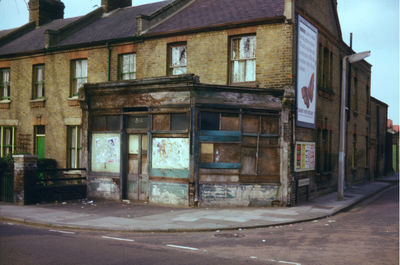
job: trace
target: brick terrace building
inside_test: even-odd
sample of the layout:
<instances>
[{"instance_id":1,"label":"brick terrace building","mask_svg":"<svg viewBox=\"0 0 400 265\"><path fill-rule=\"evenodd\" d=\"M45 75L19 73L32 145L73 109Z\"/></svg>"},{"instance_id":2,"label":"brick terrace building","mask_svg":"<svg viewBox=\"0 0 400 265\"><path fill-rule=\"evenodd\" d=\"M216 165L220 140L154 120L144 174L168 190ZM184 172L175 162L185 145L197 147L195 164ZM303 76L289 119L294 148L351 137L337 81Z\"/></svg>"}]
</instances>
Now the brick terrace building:
<instances>
[{"instance_id":1,"label":"brick terrace building","mask_svg":"<svg viewBox=\"0 0 400 265\"><path fill-rule=\"evenodd\" d=\"M30 22L20 28L0 31L1 100L0 104L1 154L27 152L57 160L60 167L88 169L80 173L88 178L88 196L116 199L146 200L156 204L230 206L293 205L297 202L336 190L338 170L339 119L342 58L355 52L343 42L335 0L178 0L131 7L131 1L101 0L101 7L84 16L63 19L64 4L58 0L30 0ZM370 91L371 65L363 60L348 67L347 78L348 90L346 184L370 180L368 162L372 158L370 139L377 123L371 122ZM300 85L303 70L315 69L305 85ZM308 116L307 123L300 118Z\"/></svg>"}]
</instances>

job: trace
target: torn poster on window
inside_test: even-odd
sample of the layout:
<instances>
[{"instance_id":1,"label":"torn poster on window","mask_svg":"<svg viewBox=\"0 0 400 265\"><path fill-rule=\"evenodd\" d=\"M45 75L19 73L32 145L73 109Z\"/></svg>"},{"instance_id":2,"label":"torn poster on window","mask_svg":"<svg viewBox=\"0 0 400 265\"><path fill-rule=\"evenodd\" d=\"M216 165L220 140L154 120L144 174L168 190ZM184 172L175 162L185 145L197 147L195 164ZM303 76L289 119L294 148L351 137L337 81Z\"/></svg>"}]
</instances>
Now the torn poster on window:
<instances>
[{"instance_id":1,"label":"torn poster on window","mask_svg":"<svg viewBox=\"0 0 400 265\"><path fill-rule=\"evenodd\" d=\"M152 145L152 168L163 169L189 169L189 138L154 138Z\"/></svg>"},{"instance_id":2,"label":"torn poster on window","mask_svg":"<svg viewBox=\"0 0 400 265\"><path fill-rule=\"evenodd\" d=\"M92 144L91 157L92 161L91 166L92 171L99 172L104 172L119 173L120 167L120 138L119 134L92 134Z\"/></svg>"}]
</instances>

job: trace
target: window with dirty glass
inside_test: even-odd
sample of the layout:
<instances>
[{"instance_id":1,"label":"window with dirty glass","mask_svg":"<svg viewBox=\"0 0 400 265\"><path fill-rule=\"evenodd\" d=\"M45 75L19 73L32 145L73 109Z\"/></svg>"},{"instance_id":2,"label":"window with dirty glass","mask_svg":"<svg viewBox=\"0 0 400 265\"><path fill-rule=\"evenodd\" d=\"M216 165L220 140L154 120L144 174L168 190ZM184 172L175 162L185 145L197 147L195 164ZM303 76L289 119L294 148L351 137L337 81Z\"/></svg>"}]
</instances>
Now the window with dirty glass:
<instances>
[{"instance_id":1,"label":"window with dirty glass","mask_svg":"<svg viewBox=\"0 0 400 265\"><path fill-rule=\"evenodd\" d=\"M202 111L200 114L199 118L199 122L200 130L211 130L232 131L240 131L240 123L239 114L235 113L214 112Z\"/></svg>"},{"instance_id":2,"label":"window with dirty glass","mask_svg":"<svg viewBox=\"0 0 400 265\"><path fill-rule=\"evenodd\" d=\"M129 129L147 129L148 125L148 116L146 115L135 116L137 115L133 116L127 116L126 119L126 128Z\"/></svg>"},{"instance_id":3,"label":"window with dirty glass","mask_svg":"<svg viewBox=\"0 0 400 265\"><path fill-rule=\"evenodd\" d=\"M201 111L199 121L200 119L200 130L219 130L219 121L220 115L219 113L211 112L202 112Z\"/></svg>"},{"instance_id":4,"label":"window with dirty glass","mask_svg":"<svg viewBox=\"0 0 400 265\"><path fill-rule=\"evenodd\" d=\"M10 99L10 68L4 68L0 69L0 100L5 100Z\"/></svg>"},{"instance_id":5,"label":"window with dirty glass","mask_svg":"<svg viewBox=\"0 0 400 265\"><path fill-rule=\"evenodd\" d=\"M168 75L179 75L186 74L187 70L187 48L186 43L179 43L177 44L170 44L168 47Z\"/></svg>"},{"instance_id":6,"label":"window with dirty glass","mask_svg":"<svg viewBox=\"0 0 400 265\"><path fill-rule=\"evenodd\" d=\"M10 154L14 153L15 147L15 127L1 126L0 127L0 139L1 137L0 146L0 157L3 157L9 154Z\"/></svg>"},{"instance_id":7,"label":"window with dirty glass","mask_svg":"<svg viewBox=\"0 0 400 265\"><path fill-rule=\"evenodd\" d=\"M120 129L120 116L116 115L110 115L108 116L94 116L91 121L91 125L92 131L119 131Z\"/></svg>"},{"instance_id":8,"label":"window with dirty glass","mask_svg":"<svg viewBox=\"0 0 400 265\"><path fill-rule=\"evenodd\" d=\"M68 136L67 149L68 147L67 153L68 151L67 166L69 168L79 168L80 158L81 148L81 144L80 140L81 138L80 133L81 135L81 130L80 126L67 126L67 132Z\"/></svg>"},{"instance_id":9,"label":"window with dirty glass","mask_svg":"<svg viewBox=\"0 0 400 265\"><path fill-rule=\"evenodd\" d=\"M128 54L123 54L119 56L119 61L120 63L119 68L119 79L122 80L129 80L136 79L136 55L135 53L132 53Z\"/></svg>"},{"instance_id":10,"label":"window with dirty glass","mask_svg":"<svg viewBox=\"0 0 400 265\"><path fill-rule=\"evenodd\" d=\"M231 39L231 83L250 82L256 81L256 36L244 36L242 37L235 37Z\"/></svg>"},{"instance_id":11,"label":"window with dirty glass","mask_svg":"<svg viewBox=\"0 0 400 265\"><path fill-rule=\"evenodd\" d=\"M37 99L44 98L45 96L45 65L43 64L39 65L34 65L33 68L33 78L32 99Z\"/></svg>"},{"instance_id":12,"label":"window with dirty glass","mask_svg":"<svg viewBox=\"0 0 400 265\"><path fill-rule=\"evenodd\" d=\"M183 131L188 129L188 122L189 122L187 113L170 113L166 114L159 114L153 115L153 130L156 131Z\"/></svg>"},{"instance_id":13,"label":"window with dirty glass","mask_svg":"<svg viewBox=\"0 0 400 265\"><path fill-rule=\"evenodd\" d=\"M71 89L70 96L73 97L78 95L79 88L81 88L86 82L87 84L87 71L88 63L87 59L82 59L78 60L75 60L71 61Z\"/></svg>"},{"instance_id":14,"label":"window with dirty glass","mask_svg":"<svg viewBox=\"0 0 400 265\"><path fill-rule=\"evenodd\" d=\"M171 129L172 131L187 130L188 126L188 117L187 113L172 113L171 116L170 121L171 119Z\"/></svg>"}]
</instances>

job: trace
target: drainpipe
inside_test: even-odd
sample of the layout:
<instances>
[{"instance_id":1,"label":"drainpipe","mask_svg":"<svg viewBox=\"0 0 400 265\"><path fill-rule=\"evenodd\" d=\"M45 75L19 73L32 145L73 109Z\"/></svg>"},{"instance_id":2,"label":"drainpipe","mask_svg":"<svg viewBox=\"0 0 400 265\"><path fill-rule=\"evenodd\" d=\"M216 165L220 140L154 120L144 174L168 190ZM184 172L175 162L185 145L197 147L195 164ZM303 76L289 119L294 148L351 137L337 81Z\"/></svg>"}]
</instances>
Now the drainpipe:
<instances>
[{"instance_id":1,"label":"drainpipe","mask_svg":"<svg viewBox=\"0 0 400 265\"><path fill-rule=\"evenodd\" d=\"M3 139L4 127L0 127L1 128L0 131L1 129L0 134L0 140L1 142L0 143L3 143ZM3 157L4 153L3 155L3 148L1 148L0 151L0 157Z\"/></svg>"},{"instance_id":2,"label":"drainpipe","mask_svg":"<svg viewBox=\"0 0 400 265\"><path fill-rule=\"evenodd\" d=\"M108 52L108 81L111 81L111 48L108 41L107 43L106 41L106 45Z\"/></svg>"}]
</instances>

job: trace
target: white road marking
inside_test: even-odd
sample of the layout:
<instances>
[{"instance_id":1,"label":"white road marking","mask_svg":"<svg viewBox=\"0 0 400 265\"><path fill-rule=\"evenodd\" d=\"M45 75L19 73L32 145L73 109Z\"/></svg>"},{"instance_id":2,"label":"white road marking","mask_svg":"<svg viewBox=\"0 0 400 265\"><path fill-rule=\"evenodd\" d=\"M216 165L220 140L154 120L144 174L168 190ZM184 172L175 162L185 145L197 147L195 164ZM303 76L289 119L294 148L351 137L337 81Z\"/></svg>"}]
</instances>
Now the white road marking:
<instances>
[{"instance_id":1,"label":"white road marking","mask_svg":"<svg viewBox=\"0 0 400 265\"><path fill-rule=\"evenodd\" d=\"M75 234L75 232L68 231L56 230L48 230L51 232L55 232L65 234Z\"/></svg>"},{"instance_id":2,"label":"white road marking","mask_svg":"<svg viewBox=\"0 0 400 265\"><path fill-rule=\"evenodd\" d=\"M102 236L102 238L107 239L111 239L121 241L133 242L136 240L130 239L118 238L116 237Z\"/></svg>"},{"instance_id":3,"label":"white road marking","mask_svg":"<svg viewBox=\"0 0 400 265\"><path fill-rule=\"evenodd\" d=\"M195 248L183 246L168 244L165 246L171 247L185 249L189 250L193 250L195 251L200 249L196 248Z\"/></svg>"},{"instance_id":4,"label":"white road marking","mask_svg":"<svg viewBox=\"0 0 400 265\"><path fill-rule=\"evenodd\" d=\"M279 261L279 263L291 264L296 265L302 265L299 263L291 262L283 261Z\"/></svg>"}]
</instances>

